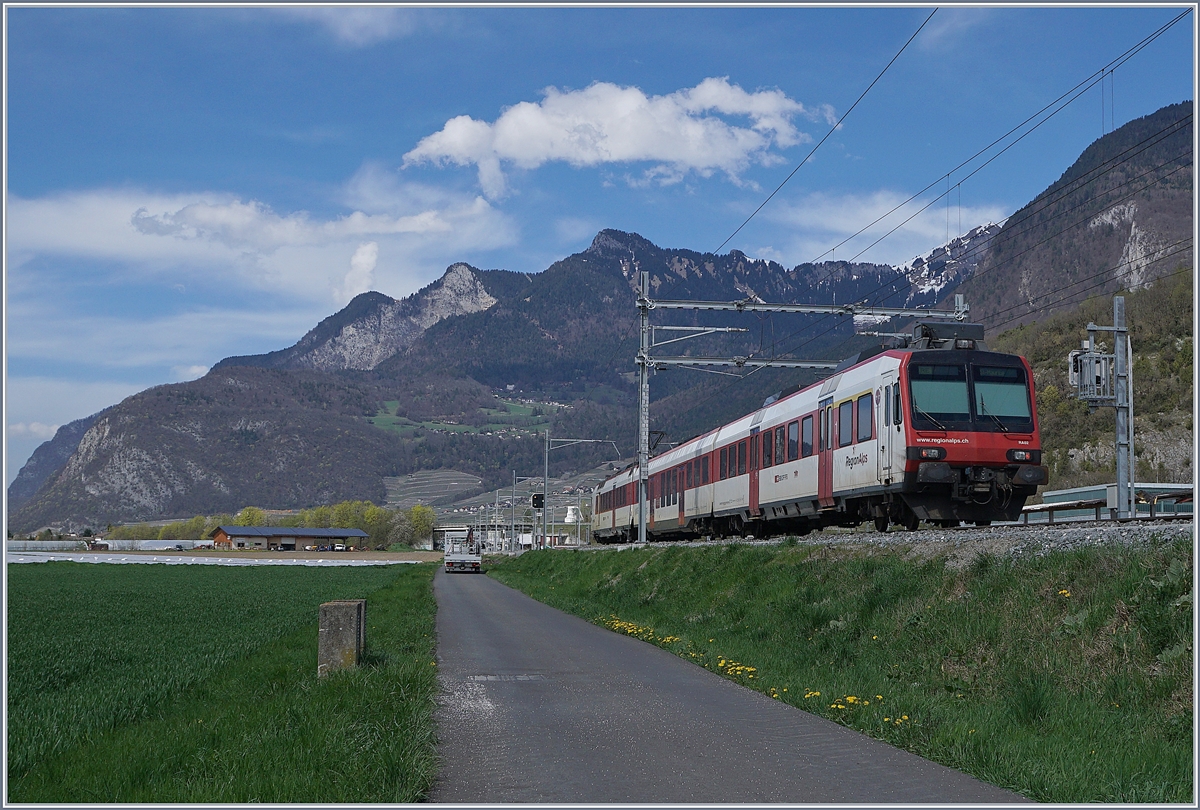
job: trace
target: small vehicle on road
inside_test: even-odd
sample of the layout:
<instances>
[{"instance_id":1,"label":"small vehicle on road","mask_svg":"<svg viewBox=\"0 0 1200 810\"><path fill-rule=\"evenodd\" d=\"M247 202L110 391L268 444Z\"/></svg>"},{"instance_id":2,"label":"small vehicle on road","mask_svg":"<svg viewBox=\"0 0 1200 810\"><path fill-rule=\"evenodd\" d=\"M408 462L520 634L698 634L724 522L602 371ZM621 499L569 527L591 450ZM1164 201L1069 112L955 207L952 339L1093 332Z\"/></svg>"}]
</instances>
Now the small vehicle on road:
<instances>
[{"instance_id":1,"label":"small vehicle on road","mask_svg":"<svg viewBox=\"0 0 1200 810\"><path fill-rule=\"evenodd\" d=\"M447 573L458 571L463 572L481 573L482 550L479 543L474 536L473 529L469 529L464 532L447 531L445 539L444 561Z\"/></svg>"}]
</instances>

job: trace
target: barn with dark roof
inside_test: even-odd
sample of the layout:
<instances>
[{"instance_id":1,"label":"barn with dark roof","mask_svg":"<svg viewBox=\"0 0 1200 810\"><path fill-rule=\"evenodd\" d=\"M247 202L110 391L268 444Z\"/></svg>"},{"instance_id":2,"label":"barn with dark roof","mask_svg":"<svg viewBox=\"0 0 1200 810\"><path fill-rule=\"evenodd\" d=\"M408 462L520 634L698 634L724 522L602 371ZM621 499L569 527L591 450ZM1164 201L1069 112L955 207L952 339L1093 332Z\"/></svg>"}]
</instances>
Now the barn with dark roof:
<instances>
[{"instance_id":1,"label":"barn with dark roof","mask_svg":"<svg viewBox=\"0 0 1200 810\"><path fill-rule=\"evenodd\" d=\"M287 551L304 550L306 546L329 546L339 543L364 547L368 534L360 529L285 527L256 527L229 525L221 525L212 530L208 536L213 539L214 547L232 550L282 550Z\"/></svg>"}]
</instances>

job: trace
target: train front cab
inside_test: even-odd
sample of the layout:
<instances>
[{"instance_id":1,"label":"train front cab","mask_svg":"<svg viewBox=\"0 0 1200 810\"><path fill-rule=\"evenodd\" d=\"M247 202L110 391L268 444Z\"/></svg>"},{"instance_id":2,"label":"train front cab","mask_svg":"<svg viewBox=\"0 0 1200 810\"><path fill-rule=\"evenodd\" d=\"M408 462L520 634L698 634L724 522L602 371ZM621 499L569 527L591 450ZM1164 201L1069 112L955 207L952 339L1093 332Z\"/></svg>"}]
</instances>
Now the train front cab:
<instances>
[{"instance_id":1,"label":"train front cab","mask_svg":"<svg viewBox=\"0 0 1200 810\"><path fill-rule=\"evenodd\" d=\"M949 349L910 352L901 363L903 413L907 416L901 497L913 515L921 519L948 525L963 521L984 525L994 520L1017 520L1027 498L1049 480L1046 468L1041 465L1041 452L1031 370L1024 358L989 351Z\"/></svg>"}]
</instances>

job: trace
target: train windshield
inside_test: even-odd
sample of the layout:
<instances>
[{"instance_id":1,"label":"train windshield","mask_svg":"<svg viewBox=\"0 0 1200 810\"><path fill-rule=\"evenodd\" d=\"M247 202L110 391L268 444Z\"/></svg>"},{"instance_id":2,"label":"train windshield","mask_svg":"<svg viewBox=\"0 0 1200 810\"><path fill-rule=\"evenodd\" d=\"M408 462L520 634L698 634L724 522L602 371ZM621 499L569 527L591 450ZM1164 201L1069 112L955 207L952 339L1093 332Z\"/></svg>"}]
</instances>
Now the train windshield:
<instances>
[{"instance_id":1,"label":"train windshield","mask_svg":"<svg viewBox=\"0 0 1200 810\"><path fill-rule=\"evenodd\" d=\"M909 367L910 388L913 405L913 424L917 429L968 430L992 432L1028 432L1032 430L1032 412L1025 369L1012 366L960 365L915 363Z\"/></svg>"},{"instance_id":2,"label":"train windshield","mask_svg":"<svg viewBox=\"0 0 1200 810\"><path fill-rule=\"evenodd\" d=\"M991 422L998 430L1032 431L1032 414L1024 368L975 366L973 371L974 406L976 414L986 430L987 422Z\"/></svg>"},{"instance_id":3,"label":"train windshield","mask_svg":"<svg viewBox=\"0 0 1200 810\"><path fill-rule=\"evenodd\" d=\"M971 429L970 400L965 366L954 365L915 364L909 367L910 382L914 414L914 427L943 429Z\"/></svg>"}]
</instances>

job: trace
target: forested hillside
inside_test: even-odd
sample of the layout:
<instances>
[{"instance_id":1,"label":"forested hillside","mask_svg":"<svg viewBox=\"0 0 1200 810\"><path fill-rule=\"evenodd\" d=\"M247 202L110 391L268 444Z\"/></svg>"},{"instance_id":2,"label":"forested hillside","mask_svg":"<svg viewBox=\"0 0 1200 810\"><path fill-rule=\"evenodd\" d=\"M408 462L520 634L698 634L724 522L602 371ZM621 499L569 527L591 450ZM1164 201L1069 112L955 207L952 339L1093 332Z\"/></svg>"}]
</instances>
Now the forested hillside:
<instances>
[{"instance_id":1,"label":"forested hillside","mask_svg":"<svg viewBox=\"0 0 1200 810\"><path fill-rule=\"evenodd\" d=\"M1192 269L1184 268L1148 287L1124 294L1134 362L1135 450L1138 482L1191 482L1193 478L1193 378L1194 354ZM1067 354L1087 338L1086 324L1112 325L1112 296L1096 296L1074 309L1004 333L990 343L992 349L1026 355L1034 370L1042 438L1053 490L1115 480L1115 417L1113 408L1101 408L1090 414L1086 405L1072 398L1067 376Z\"/></svg>"}]
</instances>

